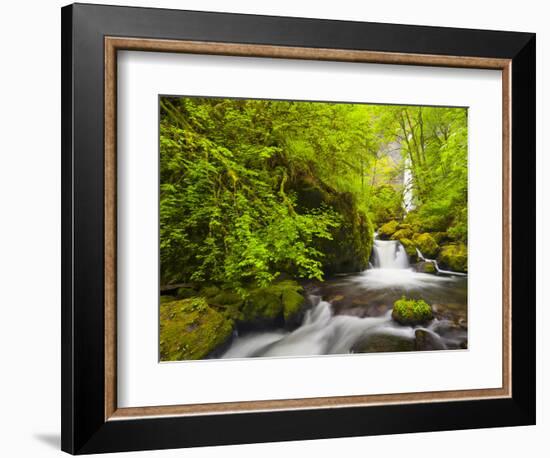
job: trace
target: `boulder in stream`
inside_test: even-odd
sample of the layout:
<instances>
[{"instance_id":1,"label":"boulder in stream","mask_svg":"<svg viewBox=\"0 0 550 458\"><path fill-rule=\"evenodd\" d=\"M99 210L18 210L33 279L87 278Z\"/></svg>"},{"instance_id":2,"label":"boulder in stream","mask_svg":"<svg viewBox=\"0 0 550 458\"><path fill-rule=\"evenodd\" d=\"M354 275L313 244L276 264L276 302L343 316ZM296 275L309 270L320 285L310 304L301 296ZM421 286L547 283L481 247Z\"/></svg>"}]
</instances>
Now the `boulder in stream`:
<instances>
[{"instance_id":1,"label":"boulder in stream","mask_svg":"<svg viewBox=\"0 0 550 458\"><path fill-rule=\"evenodd\" d=\"M392 313L392 318L400 324L402 325L413 326L423 324L433 319L433 312L431 307L428 303L421 299L417 300L413 299L408 299L403 296L400 300L395 301Z\"/></svg>"}]
</instances>

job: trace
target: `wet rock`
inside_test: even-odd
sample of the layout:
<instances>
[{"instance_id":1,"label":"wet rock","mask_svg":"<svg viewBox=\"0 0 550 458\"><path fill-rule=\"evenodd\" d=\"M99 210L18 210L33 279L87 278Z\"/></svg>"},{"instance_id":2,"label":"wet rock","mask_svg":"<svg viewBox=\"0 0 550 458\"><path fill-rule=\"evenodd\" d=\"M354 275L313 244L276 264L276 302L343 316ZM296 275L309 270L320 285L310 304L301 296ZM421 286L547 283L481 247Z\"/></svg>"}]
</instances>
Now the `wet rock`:
<instances>
[{"instance_id":1,"label":"wet rock","mask_svg":"<svg viewBox=\"0 0 550 458\"><path fill-rule=\"evenodd\" d=\"M417 329L415 332L415 349L418 351L425 351L442 350L447 349L445 345L439 337L435 334L426 330L422 329Z\"/></svg>"},{"instance_id":2,"label":"wet rock","mask_svg":"<svg viewBox=\"0 0 550 458\"><path fill-rule=\"evenodd\" d=\"M364 353L387 352L402 352L415 350L415 340L406 337L386 334L377 334L369 336L357 343L352 348L352 353Z\"/></svg>"}]
</instances>

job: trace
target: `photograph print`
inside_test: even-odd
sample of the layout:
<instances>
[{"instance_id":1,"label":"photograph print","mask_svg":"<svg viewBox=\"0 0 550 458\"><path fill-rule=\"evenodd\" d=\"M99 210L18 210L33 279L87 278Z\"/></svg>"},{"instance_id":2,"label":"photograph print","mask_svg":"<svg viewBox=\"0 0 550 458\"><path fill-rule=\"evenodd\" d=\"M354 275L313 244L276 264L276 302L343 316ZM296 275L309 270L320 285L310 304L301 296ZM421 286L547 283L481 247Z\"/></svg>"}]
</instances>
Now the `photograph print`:
<instances>
[{"instance_id":1,"label":"photograph print","mask_svg":"<svg viewBox=\"0 0 550 458\"><path fill-rule=\"evenodd\" d=\"M229 358L261 358L401 352L465 350L468 346L467 280L468 264L468 109L463 107L417 106L176 96L159 96L160 224L159 358L161 362Z\"/></svg>"}]
</instances>

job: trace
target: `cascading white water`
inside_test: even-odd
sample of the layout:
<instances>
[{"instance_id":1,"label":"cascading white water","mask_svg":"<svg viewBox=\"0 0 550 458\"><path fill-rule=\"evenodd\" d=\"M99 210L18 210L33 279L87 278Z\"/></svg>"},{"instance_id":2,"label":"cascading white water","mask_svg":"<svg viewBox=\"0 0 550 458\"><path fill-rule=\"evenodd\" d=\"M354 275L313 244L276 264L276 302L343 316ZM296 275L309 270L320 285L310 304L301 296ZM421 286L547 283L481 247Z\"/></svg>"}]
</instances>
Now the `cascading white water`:
<instances>
[{"instance_id":1,"label":"cascading white water","mask_svg":"<svg viewBox=\"0 0 550 458\"><path fill-rule=\"evenodd\" d=\"M382 269L405 269L409 267L409 260L404 248L400 242L391 240L390 241L376 240L374 242L373 249L374 267Z\"/></svg>"},{"instance_id":2,"label":"cascading white water","mask_svg":"<svg viewBox=\"0 0 550 458\"><path fill-rule=\"evenodd\" d=\"M292 332L274 331L270 332L252 333L237 338L222 358L272 357L289 356L305 356L350 353L357 342L365 339L370 335L385 335L398 336L412 341L414 337L414 328L398 326L391 318L391 311L380 317L372 317L362 318L344 315L333 315L330 302L320 300L313 308L307 311L302 325Z\"/></svg>"},{"instance_id":3,"label":"cascading white water","mask_svg":"<svg viewBox=\"0 0 550 458\"><path fill-rule=\"evenodd\" d=\"M362 317L343 314L334 315L331 303L318 296L310 296L310 301L315 305L306 312L301 326L291 332L281 330L253 332L235 337L231 345L222 358L272 357L341 354L353 352L356 345L374 336L392 336L412 342L415 338L415 328L397 324L391 317L391 308L383 316L373 316ZM375 239L373 249L373 266L360 274L352 275L345 280L350 292L359 290L366 293L373 294L400 291L439 291L454 282L452 278L416 272L410 267L408 257L402 244L397 241L387 241ZM428 328L423 328L438 341L441 348L446 348L444 343L434 331L435 327L441 325L435 320Z\"/></svg>"}]
</instances>

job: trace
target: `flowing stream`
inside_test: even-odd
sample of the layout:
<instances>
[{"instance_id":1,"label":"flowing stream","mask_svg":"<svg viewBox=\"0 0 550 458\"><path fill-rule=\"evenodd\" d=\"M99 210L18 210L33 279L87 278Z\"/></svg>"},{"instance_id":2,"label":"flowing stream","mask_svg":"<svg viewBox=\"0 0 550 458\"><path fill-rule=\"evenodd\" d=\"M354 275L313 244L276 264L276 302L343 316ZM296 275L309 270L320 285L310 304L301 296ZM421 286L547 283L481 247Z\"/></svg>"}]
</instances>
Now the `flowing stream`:
<instances>
[{"instance_id":1,"label":"flowing stream","mask_svg":"<svg viewBox=\"0 0 550 458\"><path fill-rule=\"evenodd\" d=\"M463 276L419 273L410 267L408 257L402 245L397 241L375 240L372 259L374 266L361 273L341 275L324 281L307 285L311 307L306 311L301 325L293 331L277 330L250 332L236 336L222 358L298 356L373 352L448 349L467 348L467 278ZM401 326L391 319L392 303L404 295L423 299L432 304L436 318L425 327ZM418 330L423 332L424 349L418 347Z\"/></svg>"}]
</instances>

